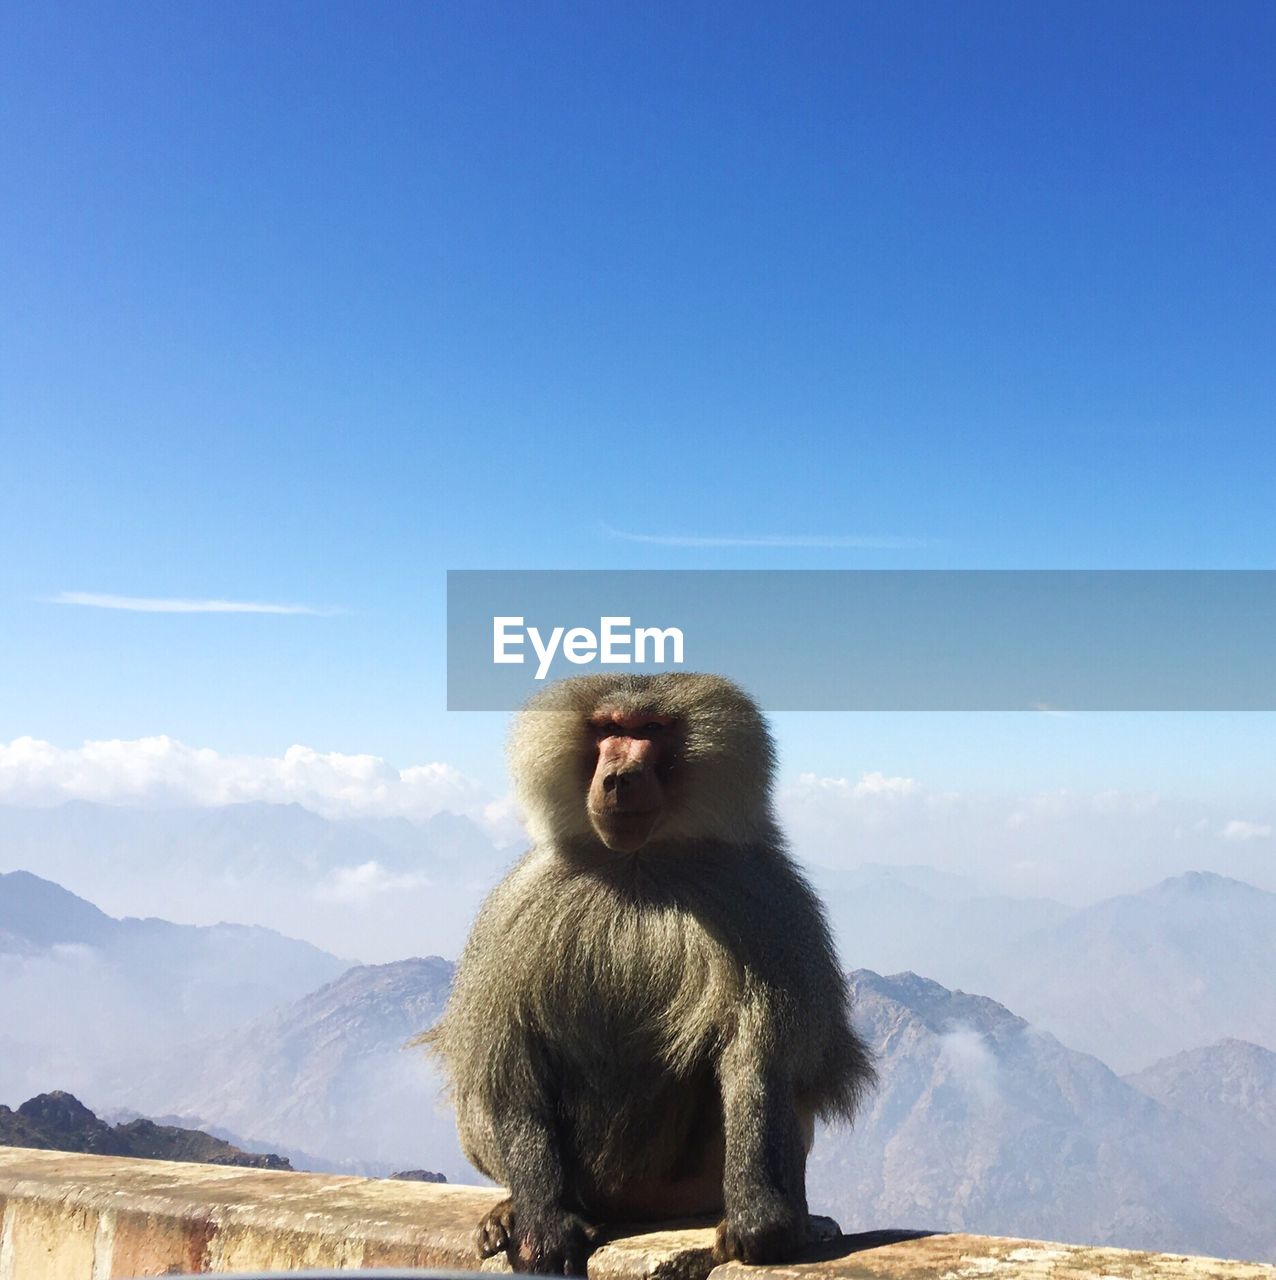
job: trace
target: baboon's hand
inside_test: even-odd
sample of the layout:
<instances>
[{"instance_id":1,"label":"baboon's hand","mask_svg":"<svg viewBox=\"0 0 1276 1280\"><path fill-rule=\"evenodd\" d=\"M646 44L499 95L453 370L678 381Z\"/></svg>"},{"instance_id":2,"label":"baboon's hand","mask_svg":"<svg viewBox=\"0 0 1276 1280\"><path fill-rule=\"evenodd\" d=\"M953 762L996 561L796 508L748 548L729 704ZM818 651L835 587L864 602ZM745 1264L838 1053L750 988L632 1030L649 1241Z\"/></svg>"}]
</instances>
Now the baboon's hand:
<instances>
[{"instance_id":1,"label":"baboon's hand","mask_svg":"<svg viewBox=\"0 0 1276 1280\"><path fill-rule=\"evenodd\" d=\"M717 1228L713 1254L715 1264L733 1260L751 1264L766 1264L792 1260L809 1240L808 1216L777 1197L752 1203L745 1208L728 1212Z\"/></svg>"},{"instance_id":2,"label":"baboon's hand","mask_svg":"<svg viewBox=\"0 0 1276 1280\"><path fill-rule=\"evenodd\" d=\"M578 1216L565 1210L554 1210L543 1214L511 1213L505 1220L506 1235L505 1250L514 1271L546 1275L585 1276L588 1258L597 1241L597 1231Z\"/></svg>"}]
</instances>

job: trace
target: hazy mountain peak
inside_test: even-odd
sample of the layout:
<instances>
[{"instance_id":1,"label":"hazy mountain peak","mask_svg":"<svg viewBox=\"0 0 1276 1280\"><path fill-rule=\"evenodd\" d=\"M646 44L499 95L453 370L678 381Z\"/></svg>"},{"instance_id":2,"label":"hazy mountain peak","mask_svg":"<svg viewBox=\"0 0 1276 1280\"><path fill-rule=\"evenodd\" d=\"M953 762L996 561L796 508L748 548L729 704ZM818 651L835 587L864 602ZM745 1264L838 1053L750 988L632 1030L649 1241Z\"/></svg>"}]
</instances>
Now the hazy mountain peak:
<instances>
[{"instance_id":1,"label":"hazy mountain peak","mask_svg":"<svg viewBox=\"0 0 1276 1280\"><path fill-rule=\"evenodd\" d=\"M1168 878L1145 890L1138 896L1148 899L1179 899L1222 898L1255 900L1276 897L1263 890L1239 880L1212 872L1196 870Z\"/></svg>"},{"instance_id":2,"label":"hazy mountain peak","mask_svg":"<svg viewBox=\"0 0 1276 1280\"><path fill-rule=\"evenodd\" d=\"M849 979L854 999L868 995L903 1006L930 1030L942 1035L958 1027L967 1027L981 1033L1014 1031L1025 1028L1029 1024L993 999L947 988L939 983L909 971L883 976L869 970L855 970Z\"/></svg>"},{"instance_id":3,"label":"hazy mountain peak","mask_svg":"<svg viewBox=\"0 0 1276 1280\"><path fill-rule=\"evenodd\" d=\"M1210 1123L1213 1127L1234 1129L1236 1141L1241 1144L1266 1136L1268 1143L1276 1134L1276 1052L1246 1041L1230 1037L1207 1046L1177 1053L1158 1061L1143 1071L1126 1077L1127 1082L1149 1096L1181 1112Z\"/></svg>"},{"instance_id":4,"label":"hazy mountain peak","mask_svg":"<svg viewBox=\"0 0 1276 1280\"><path fill-rule=\"evenodd\" d=\"M40 946L51 946L68 943L96 945L106 940L117 926L117 922L90 903L55 883L23 870L17 870L0 874L0 929L14 934Z\"/></svg>"},{"instance_id":5,"label":"hazy mountain peak","mask_svg":"<svg viewBox=\"0 0 1276 1280\"><path fill-rule=\"evenodd\" d=\"M418 983L423 980L450 983L453 965L442 957L435 956L415 957L382 964L358 965L352 967L304 999L317 999L326 993L348 998L379 988Z\"/></svg>"},{"instance_id":6,"label":"hazy mountain peak","mask_svg":"<svg viewBox=\"0 0 1276 1280\"><path fill-rule=\"evenodd\" d=\"M1149 1067L1142 1075L1169 1065L1205 1061L1250 1061L1267 1065L1276 1071L1276 1052L1254 1043L1237 1037L1225 1037L1212 1044L1183 1051L1165 1058Z\"/></svg>"}]
</instances>

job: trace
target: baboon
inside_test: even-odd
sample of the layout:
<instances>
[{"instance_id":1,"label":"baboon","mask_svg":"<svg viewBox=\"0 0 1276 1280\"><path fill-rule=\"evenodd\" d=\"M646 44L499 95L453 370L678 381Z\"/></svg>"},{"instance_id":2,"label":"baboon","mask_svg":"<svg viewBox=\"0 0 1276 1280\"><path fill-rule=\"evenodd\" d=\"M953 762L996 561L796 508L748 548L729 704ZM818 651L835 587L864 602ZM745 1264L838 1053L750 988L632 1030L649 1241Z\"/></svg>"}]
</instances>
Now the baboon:
<instances>
[{"instance_id":1,"label":"baboon","mask_svg":"<svg viewBox=\"0 0 1276 1280\"><path fill-rule=\"evenodd\" d=\"M598 1223L721 1214L714 1245L718 1261L770 1262L789 1258L809 1237L804 1168L816 1117L850 1117L873 1072L868 1053L850 1026L847 994L820 904L788 856L771 808L774 749L766 723L750 698L726 679L702 673L563 679L532 698L514 722L508 745L511 767L533 845L484 902L464 949L444 1016L422 1039L442 1061L450 1083L463 1150L479 1171L508 1187L509 1196L480 1222L476 1247L483 1258L505 1251L516 1271L583 1275Z\"/></svg>"}]
</instances>

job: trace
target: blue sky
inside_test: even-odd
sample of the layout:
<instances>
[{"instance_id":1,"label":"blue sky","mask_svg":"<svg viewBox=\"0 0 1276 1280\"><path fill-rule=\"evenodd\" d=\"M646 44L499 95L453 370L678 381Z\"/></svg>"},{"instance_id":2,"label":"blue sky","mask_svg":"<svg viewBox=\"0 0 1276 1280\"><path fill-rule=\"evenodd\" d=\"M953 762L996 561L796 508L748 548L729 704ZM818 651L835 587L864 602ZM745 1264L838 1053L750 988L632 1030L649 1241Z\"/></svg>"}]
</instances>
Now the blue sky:
<instances>
[{"instance_id":1,"label":"blue sky","mask_svg":"<svg viewBox=\"0 0 1276 1280\"><path fill-rule=\"evenodd\" d=\"M442 603L447 568L872 567L1275 567L1274 463L1276 10L1262 4L341 5L337 4L9 5L0 16L0 173L0 493L0 742L25 733L59 742L160 733L227 751L277 752L293 742L413 761L442 758L491 779L502 718L444 713ZM786 760L793 768L898 770L950 781L1269 786L1276 739L1270 717L1088 717L1072 722L1026 717L782 717ZM303 603L332 615L151 615L45 602L61 592Z\"/></svg>"}]
</instances>

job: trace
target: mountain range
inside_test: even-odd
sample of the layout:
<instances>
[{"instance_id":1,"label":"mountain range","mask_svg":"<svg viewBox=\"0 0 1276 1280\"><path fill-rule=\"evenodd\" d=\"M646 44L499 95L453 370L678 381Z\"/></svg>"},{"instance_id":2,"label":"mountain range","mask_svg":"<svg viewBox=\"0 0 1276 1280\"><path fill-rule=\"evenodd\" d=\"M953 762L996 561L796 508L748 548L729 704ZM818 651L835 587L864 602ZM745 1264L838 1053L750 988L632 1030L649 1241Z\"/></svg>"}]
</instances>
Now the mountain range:
<instances>
[{"instance_id":1,"label":"mountain range","mask_svg":"<svg viewBox=\"0 0 1276 1280\"><path fill-rule=\"evenodd\" d=\"M990 1233L1257 1259L1276 1259L1276 1147L1237 1148L1234 1133L1173 1107L1118 1076L1094 1056L1072 1050L991 999L952 990L908 972L887 977L859 970L850 979L857 1023L876 1053L880 1082L851 1131L832 1129L819 1135L808 1172L812 1202L837 1217L845 1229L868 1230L889 1226ZM1263 1106L1276 1104L1276 1078L1254 1077ZM1199 1065L1198 1087L1211 1075L1212 1059Z\"/></svg>"},{"instance_id":2,"label":"mountain range","mask_svg":"<svg viewBox=\"0 0 1276 1280\"><path fill-rule=\"evenodd\" d=\"M846 968L922 972L951 988L981 991L1124 1073L1138 1071L1165 1056L1231 1036L1276 1049L1276 986L1265 978L1276 969L1276 894L1219 875L1191 871L1144 890L1082 906L1000 892L986 881L922 865L867 863L854 867L808 866L808 872L824 899ZM148 810L75 801L43 809L0 805L0 867L28 869L123 917L144 914L197 921L250 920L332 954L372 962L430 953L457 955L481 897L518 851L496 846L487 831L467 817L443 812L429 819L324 817L296 804L252 803ZM240 1021L265 1007L242 1008Z\"/></svg>"},{"instance_id":3,"label":"mountain range","mask_svg":"<svg viewBox=\"0 0 1276 1280\"><path fill-rule=\"evenodd\" d=\"M476 1180L460 1153L451 1118L440 1098L440 1081L422 1051L407 1042L437 1019L446 1000L454 966L435 957L351 969L329 984L226 1035L188 1045L116 1092L114 1100L142 1113L197 1117L201 1126L228 1131L255 1144L274 1143L273 1150L305 1150L332 1162L361 1162L372 1168L421 1165L444 1172L450 1180Z\"/></svg>"},{"instance_id":4,"label":"mountain range","mask_svg":"<svg viewBox=\"0 0 1276 1280\"><path fill-rule=\"evenodd\" d=\"M1038 901L1016 920L1007 901L920 868L866 868L825 890L841 934L874 945L890 942L883 922L859 931L847 912L873 909L933 930L929 958L936 966L989 964L986 995L970 995L956 981L860 968L850 976L859 1026L878 1054L882 1082L852 1131L822 1131L810 1167L812 1202L855 1230L887 1226L996 1232L1261 1259L1276 1258L1276 1053L1259 1043L1272 1028L1274 895L1213 875L1194 873L1081 910ZM438 957L353 967L334 954L258 926L195 926L111 916L47 879L16 871L0 879L0 1099L69 1087L104 1113L121 1107L212 1131L247 1151L311 1152L296 1165L382 1172L411 1167L442 1170L453 1181L471 1181L430 1064L405 1042L439 1016L453 967ZM942 944L960 941L960 921L988 936L955 961ZM1086 1048L1098 1044L1125 1077Z\"/></svg>"},{"instance_id":5,"label":"mountain range","mask_svg":"<svg viewBox=\"0 0 1276 1280\"><path fill-rule=\"evenodd\" d=\"M350 962L266 928L223 923L199 928L158 919L114 918L56 884L21 870L0 875L0 1098L16 1101L48 1087L51 1075L61 1087L81 1095L101 1096L115 1080L128 1080L170 1054L174 1046L239 1025L259 1013L300 996L346 970Z\"/></svg>"},{"instance_id":6,"label":"mountain range","mask_svg":"<svg viewBox=\"0 0 1276 1280\"><path fill-rule=\"evenodd\" d=\"M220 919L251 920L333 952L366 960L395 959L427 947L453 953L459 952L468 922L483 895L517 851L502 851L470 818L445 812L420 822L400 818L326 818L298 804L241 803L216 807L137 808L73 801L49 808L0 807L0 870L24 868L67 887L116 915L152 914L210 923Z\"/></svg>"},{"instance_id":7,"label":"mountain range","mask_svg":"<svg viewBox=\"0 0 1276 1280\"><path fill-rule=\"evenodd\" d=\"M1276 895L1213 873L1193 872L1164 881L1141 893L1107 899L1013 940L987 958L971 985L996 997L1073 1046L1097 1055L1121 1072L1137 1071L1168 1055L1230 1037L1276 1047Z\"/></svg>"},{"instance_id":8,"label":"mountain range","mask_svg":"<svg viewBox=\"0 0 1276 1280\"><path fill-rule=\"evenodd\" d=\"M863 969L849 976L857 1024L877 1056L881 1083L852 1129L822 1127L810 1162L809 1185L813 1209L832 1213L848 1231L903 1227L996 1233L1248 1258L1276 1258L1276 1146L1237 1141L1249 1111L1268 1117L1276 1106L1276 1076L1267 1051L1233 1042L1124 1081L1095 1057L1070 1049L989 998L953 991L909 972L884 977ZM437 1078L405 1041L441 1011L453 967L433 958L358 968L295 1004L202 1046L135 1086L130 1103L214 1124L282 1150L296 1145L334 1159L417 1160L457 1181L477 1181L460 1156L448 1115L438 1109ZM1174 1080L1181 1098L1215 1097L1217 1113L1173 1104Z\"/></svg>"},{"instance_id":9,"label":"mountain range","mask_svg":"<svg viewBox=\"0 0 1276 1280\"><path fill-rule=\"evenodd\" d=\"M1096 1055L1121 1072L1136 1071L1167 1055L1229 1037L1276 1046L1276 894L1208 872L1191 872L1164 881L1140 893L1117 896L1078 910L1047 899L1017 899L988 893L976 884L926 868L872 867L842 873L813 868L810 876L824 899L847 966L923 972L950 987L979 991L994 997L1070 1045Z\"/></svg>"}]
</instances>

